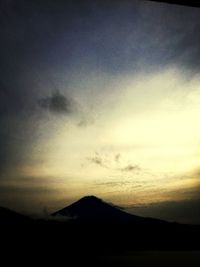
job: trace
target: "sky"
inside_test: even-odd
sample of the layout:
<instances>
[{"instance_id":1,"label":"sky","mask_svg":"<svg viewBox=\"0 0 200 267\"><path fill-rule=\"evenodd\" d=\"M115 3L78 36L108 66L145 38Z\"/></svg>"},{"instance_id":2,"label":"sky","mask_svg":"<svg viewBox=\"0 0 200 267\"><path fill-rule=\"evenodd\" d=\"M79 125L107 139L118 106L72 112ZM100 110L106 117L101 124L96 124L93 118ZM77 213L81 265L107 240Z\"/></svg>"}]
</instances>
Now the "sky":
<instances>
[{"instance_id":1,"label":"sky","mask_svg":"<svg viewBox=\"0 0 200 267\"><path fill-rule=\"evenodd\" d=\"M138 214L159 217L183 222L200 223L200 213L197 207L200 203L200 102L200 8L195 8L141 0L109 1L78 1L0 0L0 172L0 205L29 214L45 214L67 205L85 195L95 195L105 200L125 207L130 211Z\"/></svg>"}]
</instances>

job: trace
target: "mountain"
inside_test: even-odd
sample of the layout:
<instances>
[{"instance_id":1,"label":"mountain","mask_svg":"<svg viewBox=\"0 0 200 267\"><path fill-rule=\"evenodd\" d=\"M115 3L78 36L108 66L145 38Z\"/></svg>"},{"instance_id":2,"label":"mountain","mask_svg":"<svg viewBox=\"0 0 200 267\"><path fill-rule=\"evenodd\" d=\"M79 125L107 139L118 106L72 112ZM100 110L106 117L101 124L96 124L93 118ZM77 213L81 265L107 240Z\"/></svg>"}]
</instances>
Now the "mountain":
<instances>
[{"instance_id":1,"label":"mountain","mask_svg":"<svg viewBox=\"0 0 200 267\"><path fill-rule=\"evenodd\" d=\"M64 208L53 213L52 215L56 220L53 221L59 223L55 236L63 238L63 234L70 242L70 244L74 244L75 248L79 247L81 251L90 248L89 250L98 248L102 249L115 250L113 251L127 249L143 250L154 249L164 250L179 249L199 249L200 245L196 242L200 237L200 227L169 222L157 219L142 217L130 214L121 209L94 196L86 196ZM65 217L67 222L63 223Z\"/></svg>"},{"instance_id":2,"label":"mountain","mask_svg":"<svg viewBox=\"0 0 200 267\"><path fill-rule=\"evenodd\" d=\"M47 248L52 251L52 255L56 250L59 256L62 250L64 256L67 250L69 255L77 255L77 253L82 253L85 255L90 251L93 255L105 252L107 253L126 250L195 250L200 249L200 227L168 222L151 218L146 218L130 214L121 209L94 196L86 196L66 207L52 214L53 219L45 219L31 220L25 216L4 208L0 208L0 223L1 239L4 235L4 245L7 241L9 247L11 239L14 248L18 247L18 242L23 243L24 249L28 248L27 244L31 245L36 242L40 249Z\"/></svg>"},{"instance_id":3,"label":"mountain","mask_svg":"<svg viewBox=\"0 0 200 267\"><path fill-rule=\"evenodd\" d=\"M24 215L20 214L16 212L6 208L0 207L0 224L17 224L26 223L30 221L30 219Z\"/></svg>"},{"instance_id":4,"label":"mountain","mask_svg":"<svg viewBox=\"0 0 200 267\"><path fill-rule=\"evenodd\" d=\"M88 222L96 222L100 223L104 222L106 223L110 222L115 223L133 223L139 225L152 225L169 224L166 222L158 219L146 218L130 214L111 204L109 204L98 198L94 196L85 196L76 202L60 210L53 213L52 216L59 218L64 218L81 221Z\"/></svg>"}]
</instances>

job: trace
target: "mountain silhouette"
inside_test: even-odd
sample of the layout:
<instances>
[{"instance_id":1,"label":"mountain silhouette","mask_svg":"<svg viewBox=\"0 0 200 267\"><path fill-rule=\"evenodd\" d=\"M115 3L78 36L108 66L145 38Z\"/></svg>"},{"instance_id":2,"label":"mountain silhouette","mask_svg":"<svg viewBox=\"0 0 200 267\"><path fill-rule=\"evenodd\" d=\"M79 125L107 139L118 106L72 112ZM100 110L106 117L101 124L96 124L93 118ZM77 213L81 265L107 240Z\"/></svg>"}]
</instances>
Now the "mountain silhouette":
<instances>
[{"instance_id":1,"label":"mountain silhouette","mask_svg":"<svg viewBox=\"0 0 200 267\"><path fill-rule=\"evenodd\" d=\"M85 243L87 240L87 246L91 249L98 247L103 243L105 248L116 250L119 249L134 249L138 250L153 249L195 249L200 247L193 242L193 240L200 236L200 227L198 226L187 225L146 217L142 217L127 213L127 212L112 204L104 202L104 201L94 196L86 196L68 206L53 213L52 216L57 220L55 220L59 225L59 230L56 234L56 236L62 236L64 232L72 245L73 241L76 247L78 243L81 251L85 249ZM65 217L67 221L63 223Z\"/></svg>"},{"instance_id":2,"label":"mountain silhouette","mask_svg":"<svg viewBox=\"0 0 200 267\"><path fill-rule=\"evenodd\" d=\"M0 208L0 224L12 224L10 223L15 224L26 223L30 221L31 221L31 219L24 215L18 213L7 208L1 207Z\"/></svg>"},{"instance_id":3,"label":"mountain silhouette","mask_svg":"<svg viewBox=\"0 0 200 267\"><path fill-rule=\"evenodd\" d=\"M1 230L3 230L4 242L11 240L17 247L19 240L25 244L32 244L39 241L41 250L45 247L52 250L53 254L56 250L60 253L63 249L76 254L79 252L87 253L88 250L98 254L103 251L122 251L127 249L142 250L154 249L158 250L173 250L187 249L191 250L200 249L200 243L193 240L199 241L200 235L200 226L185 225L177 223L166 222L158 219L142 217L130 214L123 210L94 196L86 196L68 206L53 213L52 218L40 219L32 219L5 208L0 208L0 220ZM63 240L66 240L64 248L61 244Z\"/></svg>"},{"instance_id":4,"label":"mountain silhouette","mask_svg":"<svg viewBox=\"0 0 200 267\"><path fill-rule=\"evenodd\" d=\"M102 222L123 223L121 222L128 223L132 223L140 225L148 224L149 225L156 224L154 225L161 224L167 224L168 222L162 220L150 218L146 218L130 214L122 210L118 207L111 204L105 202L99 198L95 196L85 196L72 204L64 208L53 213L52 216L59 218L61 217L63 218L65 217L69 219L88 222Z\"/></svg>"}]
</instances>

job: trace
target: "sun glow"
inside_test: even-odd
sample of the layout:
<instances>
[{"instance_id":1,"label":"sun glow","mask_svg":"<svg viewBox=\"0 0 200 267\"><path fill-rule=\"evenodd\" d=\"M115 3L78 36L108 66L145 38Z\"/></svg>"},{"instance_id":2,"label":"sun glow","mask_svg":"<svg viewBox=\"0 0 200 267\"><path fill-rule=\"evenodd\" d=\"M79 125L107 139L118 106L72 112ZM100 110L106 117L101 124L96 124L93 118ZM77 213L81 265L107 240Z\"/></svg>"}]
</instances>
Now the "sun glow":
<instances>
[{"instance_id":1,"label":"sun glow","mask_svg":"<svg viewBox=\"0 0 200 267\"><path fill-rule=\"evenodd\" d=\"M88 191L95 191L95 187L103 179L104 183L124 181L125 186L117 185L112 188L108 186L98 186L98 193L114 195L118 192L122 197L124 193L131 195L134 191L134 195L150 194L145 199L152 199L152 191L160 190L160 198L164 197L161 188L172 190L178 189L182 184L184 188L197 184L192 178L184 181L175 178L185 173L190 172L198 166L199 160L200 127L197 122L200 113L200 109L197 104L197 98L200 102L200 84L196 78L186 83L177 70L172 69L159 73L153 73L142 80L140 75L126 77L125 81L121 80L115 90L115 102L112 95L99 104L96 110L96 121L87 127L79 127L67 121L63 118L56 122L52 121L47 126L51 131L36 143L32 152L32 167L24 166L24 175L47 177L51 176L65 179L65 189L67 183L71 189L75 182L77 192ZM139 166L138 169L127 172L121 171L128 166ZM141 181L142 187L136 187L137 181ZM184 85L184 92L182 96L181 93ZM145 102L141 99L145 96Z\"/></svg>"}]
</instances>

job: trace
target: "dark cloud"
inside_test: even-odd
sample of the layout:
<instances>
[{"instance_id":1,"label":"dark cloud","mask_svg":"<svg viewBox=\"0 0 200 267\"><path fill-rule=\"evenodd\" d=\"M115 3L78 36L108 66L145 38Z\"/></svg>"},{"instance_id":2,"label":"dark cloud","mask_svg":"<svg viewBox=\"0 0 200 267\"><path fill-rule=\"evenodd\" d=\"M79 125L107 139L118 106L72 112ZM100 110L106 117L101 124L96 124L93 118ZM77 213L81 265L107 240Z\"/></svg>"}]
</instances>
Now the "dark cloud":
<instances>
[{"instance_id":1,"label":"dark cloud","mask_svg":"<svg viewBox=\"0 0 200 267\"><path fill-rule=\"evenodd\" d=\"M121 171L130 172L135 171L139 171L142 169L137 165L132 165L130 164L120 169Z\"/></svg>"},{"instance_id":2,"label":"dark cloud","mask_svg":"<svg viewBox=\"0 0 200 267\"><path fill-rule=\"evenodd\" d=\"M77 102L72 98L68 96L62 95L59 91L55 91L49 96L39 99L38 104L42 109L47 110L54 114L58 115L62 115L73 116L73 119L75 119L74 123L76 123L77 127L84 128L94 124L94 120L91 115L91 114L85 112L79 103ZM77 123L75 122L77 119Z\"/></svg>"},{"instance_id":3,"label":"dark cloud","mask_svg":"<svg viewBox=\"0 0 200 267\"><path fill-rule=\"evenodd\" d=\"M51 96L43 98L41 98L38 102L39 106L43 108L44 109L48 110L51 112L58 114L70 114L74 112L75 108L75 101L63 95L58 91L57 92L53 92Z\"/></svg>"},{"instance_id":4,"label":"dark cloud","mask_svg":"<svg viewBox=\"0 0 200 267\"><path fill-rule=\"evenodd\" d=\"M19 76L29 73L44 74L45 70L52 73L56 73L61 70L67 68L70 77L72 65L76 67L77 72L87 66L104 72L119 73L136 70L155 69L173 63L182 68L187 67L187 69L199 67L199 44L200 10L196 8L189 8L145 1L108 1L80 1L47 1L20 0L18 1L0 1L1 26L0 31L0 54L1 58L0 69L7 79L13 72Z\"/></svg>"}]
</instances>

